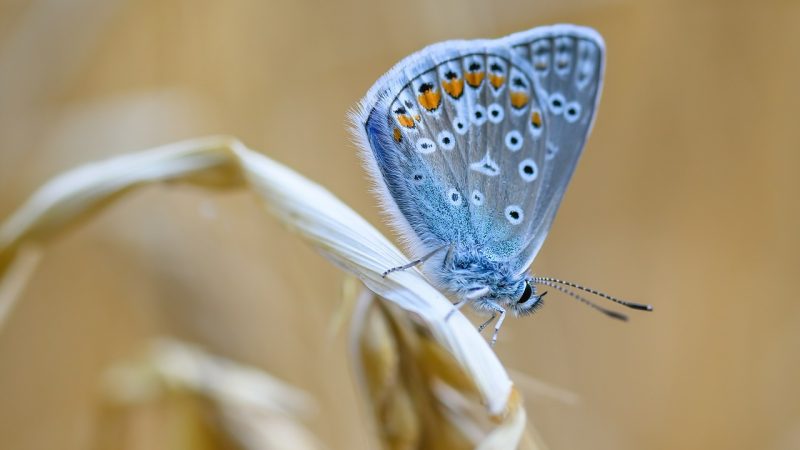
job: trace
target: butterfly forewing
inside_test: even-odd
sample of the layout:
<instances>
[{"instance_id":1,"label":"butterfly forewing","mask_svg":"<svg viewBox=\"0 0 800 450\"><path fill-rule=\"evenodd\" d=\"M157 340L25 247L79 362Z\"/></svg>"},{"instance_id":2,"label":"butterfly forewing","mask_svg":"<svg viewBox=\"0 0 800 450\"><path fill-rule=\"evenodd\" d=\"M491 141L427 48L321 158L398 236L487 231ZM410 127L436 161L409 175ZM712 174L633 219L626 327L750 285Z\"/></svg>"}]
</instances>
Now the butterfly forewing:
<instances>
[{"instance_id":1,"label":"butterfly forewing","mask_svg":"<svg viewBox=\"0 0 800 450\"><path fill-rule=\"evenodd\" d=\"M506 46L493 46L481 41L477 43L451 43L441 44L403 62L379 82L378 93L364 105L365 131L381 177L394 203L413 234L412 241L421 242L426 249L451 244L476 250L493 259L502 260L517 257L525 246L526 238L536 226L535 206L541 181L541 168L544 163L546 122L529 65Z\"/></svg>"}]
</instances>

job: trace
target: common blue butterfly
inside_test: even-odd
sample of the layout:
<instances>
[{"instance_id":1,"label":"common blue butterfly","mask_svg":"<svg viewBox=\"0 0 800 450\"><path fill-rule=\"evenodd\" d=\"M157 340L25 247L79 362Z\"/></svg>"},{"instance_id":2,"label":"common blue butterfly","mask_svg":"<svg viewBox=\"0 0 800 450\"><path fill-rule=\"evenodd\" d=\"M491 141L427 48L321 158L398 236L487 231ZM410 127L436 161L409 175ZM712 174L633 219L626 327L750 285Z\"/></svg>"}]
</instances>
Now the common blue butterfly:
<instances>
[{"instance_id":1,"label":"common blue butterfly","mask_svg":"<svg viewBox=\"0 0 800 450\"><path fill-rule=\"evenodd\" d=\"M605 61L604 39L593 29L572 25L555 25L536 28L494 40L452 41L434 44L404 59L376 82L353 115L355 133L365 151L365 161L382 195L382 202L414 255L421 257L406 265L388 270L384 275L422 263L422 270L437 287L459 300L456 308L468 303L492 316L478 328L482 331L499 315L492 340L493 345L508 308L516 315L528 315L541 306L544 293L538 295L536 285L546 285L570 295L615 318L625 319L623 315L601 307L568 290L564 286L589 292L632 308L650 310L650 306L624 301L566 281L526 274L547 234L590 131L600 95Z\"/></svg>"}]
</instances>

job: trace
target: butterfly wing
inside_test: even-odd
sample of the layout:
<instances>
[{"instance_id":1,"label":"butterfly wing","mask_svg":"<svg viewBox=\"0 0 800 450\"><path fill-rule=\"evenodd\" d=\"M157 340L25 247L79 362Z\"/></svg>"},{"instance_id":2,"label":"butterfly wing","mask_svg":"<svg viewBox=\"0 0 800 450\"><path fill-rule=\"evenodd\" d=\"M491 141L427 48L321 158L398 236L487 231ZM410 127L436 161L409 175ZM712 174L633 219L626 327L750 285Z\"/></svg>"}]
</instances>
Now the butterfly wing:
<instances>
[{"instance_id":1,"label":"butterfly wing","mask_svg":"<svg viewBox=\"0 0 800 450\"><path fill-rule=\"evenodd\" d=\"M529 236L530 240L525 248L521 268L525 270L538 252L548 232L591 129L601 92L605 60L605 49L602 37L593 29L571 25L555 25L533 29L501 39L519 55L529 62L533 69L533 76L540 88L547 123L544 165L541 172L542 182L534 210L537 222Z\"/></svg>"},{"instance_id":2,"label":"butterfly wing","mask_svg":"<svg viewBox=\"0 0 800 450\"><path fill-rule=\"evenodd\" d=\"M408 242L420 246L413 250L417 256L447 244L456 244L462 248L480 251L486 258L502 261L517 257L527 244L527 237L538 224L533 212L542 186L540 172L546 155L544 133L547 126L529 63L500 41L457 41L431 46L402 61L374 85L353 117L355 131L367 153L365 159L383 195L383 203L393 214L394 222Z\"/></svg>"}]
</instances>

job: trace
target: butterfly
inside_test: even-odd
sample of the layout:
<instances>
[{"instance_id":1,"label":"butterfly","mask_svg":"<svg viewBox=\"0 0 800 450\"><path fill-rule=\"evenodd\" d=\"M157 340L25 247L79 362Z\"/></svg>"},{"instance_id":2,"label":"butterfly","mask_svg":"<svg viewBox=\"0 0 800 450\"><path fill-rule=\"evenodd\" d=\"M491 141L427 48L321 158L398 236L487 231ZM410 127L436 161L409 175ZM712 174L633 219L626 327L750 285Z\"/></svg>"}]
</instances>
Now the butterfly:
<instances>
[{"instance_id":1,"label":"butterfly","mask_svg":"<svg viewBox=\"0 0 800 450\"><path fill-rule=\"evenodd\" d=\"M423 273L440 289L457 299L456 309L466 304L491 316L479 328L480 332L497 318L492 339L493 346L508 310L519 316L531 314L543 304L537 284L560 290L617 319L626 317L591 302L563 286L576 288L636 309L652 309L646 305L623 301L577 284L553 278L529 276L528 271L549 230L593 124L602 86L605 61L604 40L593 28L562 24L531 29L494 40L450 41L434 44L404 59L375 83L352 116L356 138L364 150L364 159L378 189L383 206L413 255L420 257L403 266L388 269L383 276L421 264Z\"/></svg>"}]
</instances>

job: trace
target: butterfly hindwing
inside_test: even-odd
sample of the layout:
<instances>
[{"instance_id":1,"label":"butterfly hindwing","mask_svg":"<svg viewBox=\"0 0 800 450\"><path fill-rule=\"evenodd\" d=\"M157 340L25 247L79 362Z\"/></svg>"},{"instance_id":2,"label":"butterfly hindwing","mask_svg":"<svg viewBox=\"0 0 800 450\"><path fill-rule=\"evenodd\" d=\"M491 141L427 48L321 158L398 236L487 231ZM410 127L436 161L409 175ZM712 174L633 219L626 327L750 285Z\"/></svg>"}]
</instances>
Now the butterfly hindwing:
<instances>
[{"instance_id":1,"label":"butterfly hindwing","mask_svg":"<svg viewBox=\"0 0 800 450\"><path fill-rule=\"evenodd\" d=\"M522 265L527 267L535 256L548 232L591 129L600 97L605 60L605 50L602 37L592 29L571 25L552 25L515 34L503 39L515 52L529 62L533 69L533 74L542 92L544 111L548 124L542 185L535 210L538 222L530 237L530 241L525 251L526 257Z\"/></svg>"}]
</instances>

